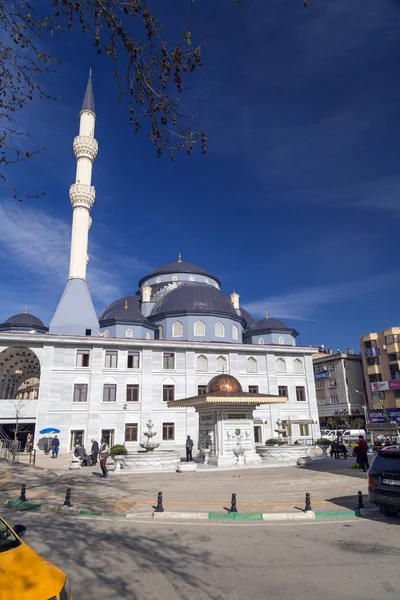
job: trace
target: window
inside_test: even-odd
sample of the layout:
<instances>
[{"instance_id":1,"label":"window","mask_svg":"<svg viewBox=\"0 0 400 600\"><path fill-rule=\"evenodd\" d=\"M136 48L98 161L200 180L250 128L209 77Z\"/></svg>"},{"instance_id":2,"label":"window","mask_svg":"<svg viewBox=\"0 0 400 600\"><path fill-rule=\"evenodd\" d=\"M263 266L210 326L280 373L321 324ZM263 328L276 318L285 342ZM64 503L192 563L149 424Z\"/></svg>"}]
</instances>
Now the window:
<instances>
[{"instance_id":1,"label":"window","mask_svg":"<svg viewBox=\"0 0 400 600\"><path fill-rule=\"evenodd\" d=\"M110 335L108 330L105 330L103 336L108 338L109 336Z\"/></svg>"},{"instance_id":2,"label":"window","mask_svg":"<svg viewBox=\"0 0 400 600\"><path fill-rule=\"evenodd\" d=\"M158 339L163 340L164 338L163 326L159 325L158 328Z\"/></svg>"},{"instance_id":3,"label":"window","mask_svg":"<svg viewBox=\"0 0 400 600\"><path fill-rule=\"evenodd\" d=\"M388 354L388 358L389 362L392 362L397 361L397 354L395 353L390 353L392 354ZM374 363L369 363L368 361L371 359L367 359L367 365L368 364L374 364ZM374 357L374 358L378 358L378 363L376 363L375 364L379 364L379 359L378 357Z\"/></svg>"},{"instance_id":4,"label":"window","mask_svg":"<svg viewBox=\"0 0 400 600\"><path fill-rule=\"evenodd\" d=\"M175 438L175 427L174 423L163 423L163 441L172 440L176 439Z\"/></svg>"},{"instance_id":5,"label":"window","mask_svg":"<svg viewBox=\"0 0 400 600\"><path fill-rule=\"evenodd\" d=\"M161 277L157 277L156 282L157 283L161 283Z\"/></svg>"},{"instance_id":6,"label":"window","mask_svg":"<svg viewBox=\"0 0 400 600\"><path fill-rule=\"evenodd\" d=\"M170 384L165 384L167 385L163 385L163 401L165 402L174 401L174 385Z\"/></svg>"},{"instance_id":7,"label":"window","mask_svg":"<svg viewBox=\"0 0 400 600\"><path fill-rule=\"evenodd\" d=\"M377 340L370 340L365 342L365 348L368 349L373 348L377 348Z\"/></svg>"},{"instance_id":8,"label":"window","mask_svg":"<svg viewBox=\"0 0 400 600\"><path fill-rule=\"evenodd\" d=\"M206 393L207 385L198 385L198 394L199 396L207 394Z\"/></svg>"},{"instance_id":9,"label":"window","mask_svg":"<svg viewBox=\"0 0 400 600\"><path fill-rule=\"evenodd\" d=\"M168 352L164 352L163 355L163 369L174 369L175 357L174 353Z\"/></svg>"},{"instance_id":10,"label":"window","mask_svg":"<svg viewBox=\"0 0 400 600\"><path fill-rule=\"evenodd\" d=\"M301 437L308 436L309 436L309 425L307 424L300 424L299 427L300 435Z\"/></svg>"},{"instance_id":11,"label":"window","mask_svg":"<svg viewBox=\"0 0 400 600\"><path fill-rule=\"evenodd\" d=\"M38 399L39 397L39 391L38 389L34 389L33 392L33 399Z\"/></svg>"},{"instance_id":12,"label":"window","mask_svg":"<svg viewBox=\"0 0 400 600\"><path fill-rule=\"evenodd\" d=\"M116 400L116 384L104 384L103 391L103 402L115 402Z\"/></svg>"},{"instance_id":13,"label":"window","mask_svg":"<svg viewBox=\"0 0 400 600\"><path fill-rule=\"evenodd\" d=\"M261 336L258 340L258 344L261 345L265 344L264 343L264 338L262 337Z\"/></svg>"},{"instance_id":14,"label":"window","mask_svg":"<svg viewBox=\"0 0 400 600\"><path fill-rule=\"evenodd\" d=\"M284 359L283 358L279 358L276 362L276 372L279 373L286 373L286 364Z\"/></svg>"},{"instance_id":15,"label":"window","mask_svg":"<svg viewBox=\"0 0 400 600\"><path fill-rule=\"evenodd\" d=\"M151 339L151 335L150 332L146 332L146 340L147 340Z\"/></svg>"},{"instance_id":16,"label":"window","mask_svg":"<svg viewBox=\"0 0 400 600\"><path fill-rule=\"evenodd\" d=\"M178 276L177 275L173 275L172 277L172 281L178 281Z\"/></svg>"},{"instance_id":17,"label":"window","mask_svg":"<svg viewBox=\"0 0 400 600\"><path fill-rule=\"evenodd\" d=\"M379 357L367 357L367 365L378 365L380 364L380 360ZM389 355L389 357L392 356L396 357L396 354L392 355ZM395 360L396 360L396 358L392 359ZM390 362L390 357L389 360Z\"/></svg>"},{"instance_id":18,"label":"window","mask_svg":"<svg viewBox=\"0 0 400 600\"><path fill-rule=\"evenodd\" d=\"M74 384L73 397L73 402L87 402L88 384Z\"/></svg>"},{"instance_id":19,"label":"window","mask_svg":"<svg viewBox=\"0 0 400 600\"><path fill-rule=\"evenodd\" d=\"M184 331L183 325L182 323L178 321L179 322L175 322L172 327L172 336L175 337L183 337Z\"/></svg>"},{"instance_id":20,"label":"window","mask_svg":"<svg viewBox=\"0 0 400 600\"><path fill-rule=\"evenodd\" d=\"M137 384L128 384L126 390L126 402L138 402L139 400L139 385Z\"/></svg>"},{"instance_id":21,"label":"window","mask_svg":"<svg viewBox=\"0 0 400 600\"><path fill-rule=\"evenodd\" d=\"M99 439L104 439L108 446L111 447L114 445L114 436L115 430L111 429L103 429L105 430L101 430L101 438Z\"/></svg>"},{"instance_id":22,"label":"window","mask_svg":"<svg viewBox=\"0 0 400 600\"><path fill-rule=\"evenodd\" d=\"M397 334L393 335L389 335L385 337L385 340L386 344L391 344L400 342L399 341L399 335Z\"/></svg>"},{"instance_id":23,"label":"window","mask_svg":"<svg viewBox=\"0 0 400 600\"><path fill-rule=\"evenodd\" d=\"M221 356L219 356L216 361L216 371L224 373L227 372L227 361L225 357Z\"/></svg>"},{"instance_id":24,"label":"window","mask_svg":"<svg viewBox=\"0 0 400 600\"><path fill-rule=\"evenodd\" d=\"M219 322L215 324L215 336L220 338L224 338L225 336L225 327L223 323Z\"/></svg>"},{"instance_id":25,"label":"window","mask_svg":"<svg viewBox=\"0 0 400 600\"><path fill-rule=\"evenodd\" d=\"M338 396L334 395L336 396L330 396L330 403L333 404L337 404L339 403L339 399Z\"/></svg>"},{"instance_id":26,"label":"window","mask_svg":"<svg viewBox=\"0 0 400 600\"><path fill-rule=\"evenodd\" d=\"M129 424L125 424L125 442L137 442L138 438L138 424L136 423L127 423Z\"/></svg>"},{"instance_id":27,"label":"window","mask_svg":"<svg viewBox=\"0 0 400 600\"><path fill-rule=\"evenodd\" d=\"M382 380L382 374L380 373L376 374L371 374L367 377L369 377L369 381L370 383L381 382Z\"/></svg>"},{"instance_id":28,"label":"window","mask_svg":"<svg viewBox=\"0 0 400 600\"><path fill-rule=\"evenodd\" d=\"M278 386L278 396L283 397L288 397L288 390L287 386Z\"/></svg>"},{"instance_id":29,"label":"window","mask_svg":"<svg viewBox=\"0 0 400 600\"><path fill-rule=\"evenodd\" d=\"M372 394L373 400L381 399L385 399L385 392L381 391L377 392L373 392ZM395 390L395 392L396 392L400 391L400 390ZM395 394L396 396L396 393Z\"/></svg>"},{"instance_id":30,"label":"window","mask_svg":"<svg viewBox=\"0 0 400 600\"><path fill-rule=\"evenodd\" d=\"M127 368L132 369L132 368L137 369L140 367L140 353L137 351L128 351Z\"/></svg>"},{"instance_id":31,"label":"window","mask_svg":"<svg viewBox=\"0 0 400 600\"><path fill-rule=\"evenodd\" d=\"M257 373L257 362L255 358L251 357L247 359L247 373Z\"/></svg>"},{"instance_id":32,"label":"window","mask_svg":"<svg viewBox=\"0 0 400 600\"><path fill-rule=\"evenodd\" d=\"M208 370L208 360L206 356L202 355L201 355L197 357L196 362L196 370L198 371L207 372Z\"/></svg>"},{"instance_id":33,"label":"window","mask_svg":"<svg viewBox=\"0 0 400 600\"><path fill-rule=\"evenodd\" d=\"M91 336L91 334L92 330L90 329L85 329L85 335L87 336Z\"/></svg>"},{"instance_id":34,"label":"window","mask_svg":"<svg viewBox=\"0 0 400 600\"><path fill-rule=\"evenodd\" d=\"M117 368L118 362L118 352L116 351L106 351L105 356L105 367L108 368Z\"/></svg>"},{"instance_id":35,"label":"window","mask_svg":"<svg viewBox=\"0 0 400 600\"><path fill-rule=\"evenodd\" d=\"M236 325L233 325L232 328L232 338L233 340L237 340L239 339L239 335L238 328Z\"/></svg>"},{"instance_id":36,"label":"window","mask_svg":"<svg viewBox=\"0 0 400 600\"><path fill-rule=\"evenodd\" d=\"M284 345L285 341L283 337L281 335L278 340L278 342L280 345Z\"/></svg>"},{"instance_id":37,"label":"window","mask_svg":"<svg viewBox=\"0 0 400 600\"><path fill-rule=\"evenodd\" d=\"M128 328L125 333L125 335L127 338L131 338L133 337L133 333L132 329Z\"/></svg>"},{"instance_id":38,"label":"window","mask_svg":"<svg viewBox=\"0 0 400 600\"><path fill-rule=\"evenodd\" d=\"M88 349L87 351L83 350L78 350L76 356L76 366L79 367L89 367L90 357L90 352Z\"/></svg>"},{"instance_id":39,"label":"window","mask_svg":"<svg viewBox=\"0 0 400 600\"><path fill-rule=\"evenodd\" d=\"M331 380L331 378L328 382L328 387L331 388L336 388L337 386L337 384L335 380Z\"/></svg>"},{"instance_id":40,"label":"window","mask_svg":"<svg viewBox=\"0 0 400 600\"><path fill-rule=\"evenodd\" d=\"M199 320L194 323L194 335L204 337L206 334L206 328L205 323Z\"/></svg>"},{"instance_id":41,"label":"window","mask_svg":"<svg viewBox=\"0 0 400 600\"><path fill-rule=\"evenodd\" d=\"M324 381L316 381L315 384L316 390L324 390Z\"/></svg>"},{"instance_id":42,"label":"window","mask_svg":"<svg viewBox=\"0 0 400 600\"><path fill-rule=\"evenodd\" d=\"M209 282L208 278L205 278L204 283L209 284Z\"/></svg>"},{"instance_id":43,"label":"window","mask_svg":"<svg viewBox=\"0 0 400 600\"><path fill-rule=\"evenodd\" d=\"M190 275L189 277L189 281L194 281L195 279L193 275Z\"/></svg>"},{"instance_id":44,"label":"window","mask_svg":"<svg viewBox=\"0 0 400 600\"><path fill-rule=\"evenodd\" d=\"M300 374L304 373L304 368L303 363L301 359L295 359L293 365L294 373L296 374Z\"/></svg>"},{"instance_id":45,"label":"window","mask_svg":"<svg viewBox=\"0 0 400 600\"><path fill-rule=\"evenodd\" d=\"M75 449L76 445L82 445L84 442L84 430L71 430L70 435L70 451L72 451Z\"/></svg>"},{"instance_id":46,"label":"window","mask_svg":"<svg viewBox=\"0 0 400 600\"><path fill-rule=\"evenodd\" d=\"M248 392L254 394L258 394L259 392L259 386L255 385L249 385L248 390Z\"/></svg>"},{"instance_id":47,"label":"window","mask_svg":"<svg viewBox=\"0 0 400 600\"><path fill-rule=\"evenodd\" d=\"M301 386L296 386L296 397L297 401L302 401L302 402L306 400L305 395L305 388Z\"/></svg>"}]
</instances>

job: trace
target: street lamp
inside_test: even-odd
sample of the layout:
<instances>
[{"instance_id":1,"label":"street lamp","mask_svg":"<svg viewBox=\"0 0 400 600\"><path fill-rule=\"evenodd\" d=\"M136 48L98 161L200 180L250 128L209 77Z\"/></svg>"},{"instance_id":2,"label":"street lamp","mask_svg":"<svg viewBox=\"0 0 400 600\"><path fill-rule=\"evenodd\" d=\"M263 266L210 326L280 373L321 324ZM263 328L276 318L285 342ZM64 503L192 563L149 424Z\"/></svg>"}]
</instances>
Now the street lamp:
<instances>
[{"instance_id":1,"label":"street lamp","mask_svg":"<svg viewBox=\"0 0 400 600\"><path fill-rule=\"evenodd\" d=\"M364 392L358 391L360 390L355 390L355 392L361 394L363 397L363 402L364 402L363 406L364 414L366 428L367 430L367 426L368 416L366 403L365 396Z\"/></svg>"}]
</instances>

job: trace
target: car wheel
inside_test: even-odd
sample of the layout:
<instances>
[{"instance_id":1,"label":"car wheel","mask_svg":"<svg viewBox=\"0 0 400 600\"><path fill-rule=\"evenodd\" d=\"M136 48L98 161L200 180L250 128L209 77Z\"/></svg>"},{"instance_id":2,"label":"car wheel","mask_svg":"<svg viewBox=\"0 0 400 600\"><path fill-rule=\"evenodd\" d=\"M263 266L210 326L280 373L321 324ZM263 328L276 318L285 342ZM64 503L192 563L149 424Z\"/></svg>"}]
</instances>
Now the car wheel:
<instances>
[{"instance_id":1,"label":"car wheel","mask_svg":"<svg viewBox=\"0 0 400 600\"><path fill-rule=\"evenodd\" d=\"M385 515L387 517L395 517L399 514L400 510L400 509L394 508L387 505L379 505L379 509L383 515Z\"/></svg>"}]
</instances>

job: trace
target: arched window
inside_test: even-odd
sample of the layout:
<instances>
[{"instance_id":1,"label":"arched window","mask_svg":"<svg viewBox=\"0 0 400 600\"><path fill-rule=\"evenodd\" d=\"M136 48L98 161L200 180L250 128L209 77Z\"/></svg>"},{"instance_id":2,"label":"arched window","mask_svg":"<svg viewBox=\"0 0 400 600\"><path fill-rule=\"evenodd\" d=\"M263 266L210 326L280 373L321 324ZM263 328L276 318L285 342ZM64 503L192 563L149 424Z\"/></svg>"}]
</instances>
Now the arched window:
<instances>
[{"instance_id":1,"label":"arched window","mask_svg":"<svg viewBox=\"0 0 400 600\"><path fill-rule=\"evenodd\" d=\"M227 371L227 361L225 357L221 356L219 356L216 361L216 371L219 372L226 373Z\"/></svg>"},{"instance_id":2,"label":"arched window","mask_svg":"<svg viewBox=\"0 0 400 600\"><path fill-rule=\"evenodd\" d=\"M283 337L281 335L278 340L278 342L280 345L284 345L285 343L285 341Z\"/></svg>"},{"instance_id":3,"label":"arched window","mask_svg":"<svg viewBox=\"0 0 400 600\"><path fill-rule=\"evenodd\" d=\"M150 332L146 332L146 338L147 340L151 339L151 335Z\"/></svg>"},{"instance_id":4,"label":"arched window","mask_svg":"<svg viewBox=\"0 0 400 600\"><path fill-rule=\"evenodd\" d=\"M204 282L207 284L209 284L209 282L208 278L205 278Z\"/></svg>"},{"instance_id":5,"label":"arched window","mask_svg":"<svg viewBox=\"0 0 400 600\"><path fill-rule=\"evenodd\" d=\"M174 323L172 327L172 336L175 337L183 337L184 331L183 324L180 322L178 321Z\"/></svg>"},{"instance_id":6,"label":"arched window","mask_svg":"<svg viewBox=\"0 0 400 600\"><path fill-rule=\"evenodd\" d=\"M233 340L237 340L239 339L239 335L238 328L236 325L233 325L232 328L232 338Z\"/></svg>"},{"instance_id":7,"label":"arched window","mask_svg":"<svg viewBox=\"0 0 400 600\"><path fill-rule=\"evenodd\" d=\"M189 281L195 281L195 277L192 275L189 276Z\"/></svg>"},{"instance_id":8,"label":"arched window","mask_svg":"<svg viewBox=\"0 0 400 600\"><path fill-rule=\"evenodd\" d=\"M303 363L301 359L295 359L293 365L293 370L295 374L300 374L304 373L304 368Z\"/></svg>"},{"instance_id":9,"label":"arched window","mask_svg":"<svg viewBox=\"0 0 400 600\"><path fill-rule=\"evenodd\" d=\"M225 327L223 323L219 322L215 324L215 336L217 337L224 338L225 336Z\"/></svg>"},{"instance_id":10,"label":"arched window","mask_svg":"<svg viewBox=\"0 0 400 600\"><path fill-rule=\"evenodd\" d=\"M257 373L258 369L257 368L257 362L255 358L251 357L247 359L247 373Z\"/></svg>"},{"instance_id":11,"label":"arched window","mask_svg":"<svg viewBox=\"0 0 400 600\"><path fill-rule=\"evenodd\" d=\"M208 360L206 356L202 355L201 355L197 357L196 362L196 371L208 372Z\"/></svg>"},{"instance_id":12,"label":"arched window","mask_svg":"<svg viewBox=\"0 0 400 600\"><path fill-rule=\"evenodd\" d=\"M109 335L110 335L108 330L105 330L104 333L104 337L109 337Z\"/></svg>"},{"instance_id":13,"label":"arched window","mask_svg":"<svg viewBox=\"0 0 400 600\"><path fill-rule=\"evenodd\" d=\"M194 335L197 336L205 336L206 334L206 327L204 322L200 320L194 323Z\"/></svg>"},{"instance_id":14,"label":"arched window","mask_svg":"<svg viewBox=\"0 0 400 600\"><path fill-rule=\"evenodd\" d=\"M125 336L130 338L133 337L133 333L132 329L128 328L126 331Z\"/></svg>"},{"instance_id":15,"label":"arched window","mask_svg":"<svg viewBox=\"0 0 400 600\"><path fill-rule=\"evenodd\" d=\"M165 339L164 338L163 326L159 325L158 328L158 339L163 340L161 339Z\"/></svg>"},{"instance_id":16,"label":"arched window","mask_svg":"<svg viewBox=\"0 0 400 600\"><path fill-rule=\"evenodd\" d=\"M177 275L173 275L172 277L172 281L178 281L178 276Z\"/></svg>"},{"instance_id":17,"label":"arched window","mask_svg":"<svg viewBox=\"0 0 400 600\"><path fill-rule=\"evenodd\" d=\"M157 277L156 282L157 283L161 283L161 277Z\"/></svg>"},{"instance_id":18,"label":"arched window","mask_svg":"<svg viewBox=\"0 0 400 600\"><path fill-rule=\"evenodd\" d=\"M278 358L276 362L276 372L279 373L286 373L286 363L284 359L282 358Z\"/></svg>"},{"instance_id":19,"label":"arched window","mask_svg":"<svg viewBox=\"0 0 400 600\"><path fill-rule=\"evenodd\" d=\"M262 337L261 336L258 340L258 344L263 345L264 343L264 338Z\"/></svg>"}]
</instances>

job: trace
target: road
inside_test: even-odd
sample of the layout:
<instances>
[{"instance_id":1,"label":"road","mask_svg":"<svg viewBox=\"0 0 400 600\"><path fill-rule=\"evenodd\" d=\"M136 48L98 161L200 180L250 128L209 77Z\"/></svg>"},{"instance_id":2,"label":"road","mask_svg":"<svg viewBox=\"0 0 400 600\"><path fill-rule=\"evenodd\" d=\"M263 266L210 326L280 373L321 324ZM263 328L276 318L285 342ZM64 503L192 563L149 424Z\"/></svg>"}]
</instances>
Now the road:
<instances>
[{"instance_id":1,"label":"road","mask_svg":"<svg viewBox=\"0 0 400 600\"><path fill-rule=\"evenodd\" d=\"M43 556L53 561L67 571L73 586L74 600L258 600L279 598L285 600L319 600L328 596L330 600L398 600L400 588L400 518L390 521L375 515L369 519L355 519L320 521L309 523L233 523L211 522L193 523L137 522L127 519L114 519L53 516L29 513L2 513L12 523L21 522L29 526L24 540Z\"/></svg>"}]
</instances>

